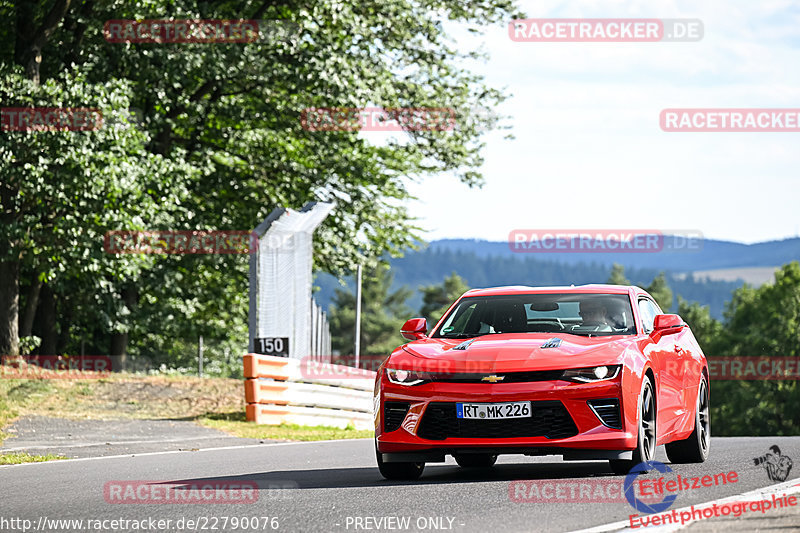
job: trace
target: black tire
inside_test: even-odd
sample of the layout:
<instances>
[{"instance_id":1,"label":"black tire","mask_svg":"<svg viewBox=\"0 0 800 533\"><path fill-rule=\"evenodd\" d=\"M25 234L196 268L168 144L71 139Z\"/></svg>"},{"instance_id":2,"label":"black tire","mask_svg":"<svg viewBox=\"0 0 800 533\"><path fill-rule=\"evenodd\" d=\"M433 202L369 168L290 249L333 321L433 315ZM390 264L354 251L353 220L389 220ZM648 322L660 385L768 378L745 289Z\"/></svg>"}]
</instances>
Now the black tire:
<instances>
[{"instance_id":1,"label":"black tire","mask_svg":"<svg viewBox=\"0 0 800 533\"><path fill-rule=\"evenodd\" d=\"M497 455L478 453L474 454L470 453L471 454L462 454L454 455L455 460L460 467L465 468L490 468L496 463Z\"/></svg>"},{"instance_id":2,"label":"black tire","mask_svg":"<svg viewBox=\"0 0 800 533\"><path fill-rule=\"evenodd\" d=\"M710 402L708 384L704 376L699 385L695 414L695 427L690 436L685 439L666 444L666 453L671 463L700 463L705 462L709 454L711 436L709 410Z\"/></svg>"},{"instance_id":3,"label":"black tire","mask_svg":"<svg viewBox=\"0 0 800 533\"><path fill-rule=\"evenodd\" d=\"M376 458L379 470L382 476L388 480L415 480L419 478L423 472L425 466L425 462L398 462L384 463L382 459L382 454L377 449L376 444Z\"/></svg>"},{"instance_id":4,"label":"black tire","mask_svg":"<svg viewBox=\"0 0 800 533\"><path fill-rule=\"evenodd\" d=\"M633 451L632 460L616 459L609 460L609 465L614 473L620 475L627 475L632 468L640 463L651 461L655 458L656 444L656 408L654 387L649 377L645 377L640 390L638 412L638 432L637 447Z\"/></svg>"}]
</instances>

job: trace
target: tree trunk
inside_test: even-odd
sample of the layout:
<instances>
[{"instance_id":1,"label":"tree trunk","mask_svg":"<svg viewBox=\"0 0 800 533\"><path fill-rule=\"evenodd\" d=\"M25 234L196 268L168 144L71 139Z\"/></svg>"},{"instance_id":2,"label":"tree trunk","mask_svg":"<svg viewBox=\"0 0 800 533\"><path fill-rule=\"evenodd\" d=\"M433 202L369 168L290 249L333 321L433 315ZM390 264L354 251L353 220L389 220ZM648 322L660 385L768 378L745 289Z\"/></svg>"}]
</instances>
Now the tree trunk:
<instances>
[{"instance_id":1,"label":"tree trunk","mask_svg":"<svg viewBox=\"0 0 800 533\"><path fill-rule=\"evenodd\" d=\"M22 314L21 321L19 327L19 337L26 337L31 336L32 330L37 308L39 303L40 291L42 286L42 282L39 278L37 273L32 283L27 297L25 301L25 305Z\"/></svg>"},{"instance_id":2,"label":"tree trunk","mask_svg":"<svg viewBox=\"0 0 800 533\"><path fill-rule=\"evenodd\" d=\"M127 347L130 335L126 332L116 332L112 334L111 341L111 346L110 353L112 361L112 370L116 372L122 371L126 369L127 361ZM121 292L122 300L127 308L132 312L138 301L138 291L130 288L124 288ZM131 319L125 319L129 322Z\"/></svg>"},{"instance_id":3,"label":"tree trunk","mask_svg":"<svg viewBox=\"0 0 800 533\"><path fill-rule=\"evenodd\" d=\"M56 0L51 9L45 16L38 28L33 26L34 21L33 2L20 2L16 10L17 40L15 44L15 61L25 68L26 77L33 81L36 86L40 84L40 68L42 60L42 50L45 45L63 19L69 9L71 0Z\"/></svg>"},{"instance_id":4,"label":"tree trunk","mask_svg":"<svg viewBox=\"0 0 800 533\"><path fill-rule=\"evenodd\" d=\"M61 355L67 353L68 344L70 339L70 328L72 321L72 308L70 299L62 294L59 298L57 304L58 327L59 331L57 338L57 342L56 346L57 354Z\"/></svg>"},{"instance_id":5,"label":"tree trunk","mask_svg":"<svg viewBox=\"0 0 800 533\"><path fill-rule=\"evenodd\" d=\"M57 355L57 343L58 339L56 303L55 294L53 290L45 283L40 292L39 327L38 329L42 339L38 354L42 355Z\"/></svg>"},{"instance_id":6,"label":"tree trunk","mask_svg":"<svg viewBox=\"0 0 800 533\"><path fill-rule=\"evenodd\" d=\"M0 356L9 355L14 356L19 355L18 317L19 313L19 261L9 260L0 262Z\"/></svg>"}]
</instances>

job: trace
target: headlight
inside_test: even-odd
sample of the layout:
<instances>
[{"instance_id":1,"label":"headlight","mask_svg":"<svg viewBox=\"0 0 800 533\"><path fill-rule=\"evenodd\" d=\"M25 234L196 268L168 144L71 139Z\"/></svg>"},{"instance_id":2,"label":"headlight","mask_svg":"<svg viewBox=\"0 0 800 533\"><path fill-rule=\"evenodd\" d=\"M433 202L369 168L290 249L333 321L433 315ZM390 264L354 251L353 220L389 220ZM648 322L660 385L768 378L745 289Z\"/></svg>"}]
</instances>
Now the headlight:
<instances>
[{"instance_id":1,"label":"headlight","mask_svg":"<svg viewBox=\"0 0 800 533\"><path fill-rule=\"evenodd\" d=\"M387 376L390 382L397 384L409 386L417 385L431 381L430 373L399 369L386 369Z\"/></svg>"},{"instance_id":2,"label":"headlight","mask_svg":"<svg viewBox=\"0 0 800 533\"><path fill-rule=\"evenodd\" d=\"M616 378L621 368L621 365L608 365L586 368L565 370L562 375L562 379L569 381L586 383L591 382L596 382L608 380Z\"/></svg>"}]
</instances>

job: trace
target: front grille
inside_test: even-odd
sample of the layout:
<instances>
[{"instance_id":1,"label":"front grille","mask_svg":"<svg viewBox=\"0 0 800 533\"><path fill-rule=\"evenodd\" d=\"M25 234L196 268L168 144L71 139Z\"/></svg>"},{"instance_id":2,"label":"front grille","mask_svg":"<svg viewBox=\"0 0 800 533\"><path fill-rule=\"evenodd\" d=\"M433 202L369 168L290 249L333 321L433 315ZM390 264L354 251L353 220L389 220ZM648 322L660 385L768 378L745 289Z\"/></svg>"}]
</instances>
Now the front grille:
<instances>
[{"instance_id":1,"label":"front grille","mask_svg":"<svg viewBox=\"0 0 800 533\"><path fill-rule=\"evenodd\" d=\"M410 402L384 402L384 432L390 432L399 429L410 407Z\"/></svg>"},{"instance_id":2,"label":"front grille","mask_svg":"<svg viewBox=\"0 0 800 533\"><path fill-rule=\"evenodd\" d=\"M592 409L604 425L614 429L621 429L621 417L619 401L617 398L611 399L589 400L588 403Z\"/></svg>"},{"instance_id":3,"label":"front grille","mask_svg":"<svg viewBox=\"0 0 800 533\"><path fill-rule=\"evenodd\" d=\"M488 383L482 379L492 375L503 378L499 383L519 383L560 380L563 374L563 370L550 370L548 371L502 372L490 373L437 373L431 375L431 381L435 382L452 383Z\"/></svg>"},{"instance_id":4,"label":"front grille","mask_svg":"<svg viewBox=\"0 0 800 533\"><path fill-rule=\"evenodd\" d=\"M578 434L578 429L561 401L534 401L532 405L532 417L508 419L460 419L456 417L456 404L449 402L433 402L429 404L422 418L417 434L421 438L432 440L443 440L447 438L488 438L545 437L551 439L567 438Z\"/></svg>"}]
</instances>

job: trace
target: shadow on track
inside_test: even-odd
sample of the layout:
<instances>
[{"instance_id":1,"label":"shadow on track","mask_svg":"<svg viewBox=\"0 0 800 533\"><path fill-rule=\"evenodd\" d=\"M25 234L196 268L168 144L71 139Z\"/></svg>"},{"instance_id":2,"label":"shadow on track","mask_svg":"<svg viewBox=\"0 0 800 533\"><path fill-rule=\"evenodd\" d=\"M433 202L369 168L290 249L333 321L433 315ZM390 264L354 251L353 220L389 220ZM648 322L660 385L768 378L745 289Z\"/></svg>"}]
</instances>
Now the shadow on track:
<instances>
[{"instance_id":1,"label":"shadow on track","mask_svg":"<svg viewBox=\"0 0 800 533\"><path fill-rule=\"evenodd\" d=\"M427 465L422 477L414 481L388 481L383 478L376 467L312 469L280 470L234 476L185 479L164 484L211 482L224 482L244 481L255 482L260 489L265 490L327 489L334 488L375 487L405 485L425 485L523 480L614 478L606 461L602 462L536 463L501 464L485 469L466 469L453 465Z\"/></svg>"}]
</instances>

